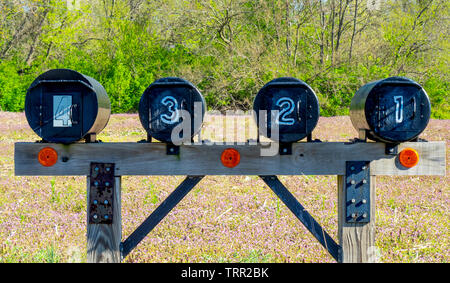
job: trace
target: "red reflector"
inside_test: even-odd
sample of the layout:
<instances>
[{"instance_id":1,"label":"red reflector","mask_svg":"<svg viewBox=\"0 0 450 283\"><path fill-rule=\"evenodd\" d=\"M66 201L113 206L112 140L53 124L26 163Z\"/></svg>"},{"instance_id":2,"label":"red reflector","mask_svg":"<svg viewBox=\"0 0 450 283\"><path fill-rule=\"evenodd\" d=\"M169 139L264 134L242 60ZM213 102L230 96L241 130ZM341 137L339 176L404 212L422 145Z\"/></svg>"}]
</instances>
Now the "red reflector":
<instances>
[{"instance_id":1,"label":"red reflector","mask_svg":"<svg viewBox=\"0 0 450 283\"><path fill-rule=\"evenodd\" d=\"M230 148L224 150L221 156L221 161L224 166L230 168L236 167L240 162L240 153L236 150L232 148Z\"/></svg>"},{"instance_id":2,"label":"red reflector","mask_svg":"<svg viewBox=\"0 0 450 283\"><path fill-rule=\"evenodd\" d=\"M399 163L405 167L409 168L413 167L417 165L419 161L419 155L417 151L411 148L406 148L402 150L399 155Z\"/></svg>"},{"instance_id":3,"label":"red reflector","mask_svg":"<svg viewBox=\"0 0 450 283\"><path fill-rule=\"evenodd\" d=\"M40 164L46 167L50 167L57 163L58 157L58 155L56 151L52 148L48 147L41 149L38 155L38 160Z\"/></svg>"}]
</instances>

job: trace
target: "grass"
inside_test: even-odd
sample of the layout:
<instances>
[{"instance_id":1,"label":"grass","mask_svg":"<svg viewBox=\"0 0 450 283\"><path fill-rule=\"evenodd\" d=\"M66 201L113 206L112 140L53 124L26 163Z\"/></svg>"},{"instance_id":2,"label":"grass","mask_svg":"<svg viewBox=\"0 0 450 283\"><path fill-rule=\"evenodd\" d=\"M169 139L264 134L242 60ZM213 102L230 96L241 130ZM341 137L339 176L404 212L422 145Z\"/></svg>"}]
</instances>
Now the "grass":
<instances>
[{"instance_id":1,"label":"grass","mask_svg":"<svg viewBox=\"0 0 450 283\"><path fill-rule=\"evenodd\" d=\"M335 262L332 258L262 181L255 176L207 176L199 184L123 261L128 262ZM23 113L0 112L0 226L0 262L86 262L86 181L85 177L14 177L14 143L20 141L34 141L39 138L30 130ZM373 251L384 262L448 262L450 258L449 239L449 158L450 120L432 120L421 137L430 140L447 141L447 176L378 177L376 191L376 246ZM122 237L126 238L172 191L183 180L183 176L152 176L146 177L122 176ZM337 202L336 176L280 176L281 180L337 242ZM137 115L131 114L112 115L108 125L98 138L106 142L136 142L146 137ZM313 136L325 141L345 141L357 136L348 117L321 118ZM212 132L217 126L210 116L206 118L202 138L212 140L225 139L222 134ZM238 126L253 125L251 118L243 117ZM255 127L246 132L254 133Z\"/></svg>"}]
</instances>

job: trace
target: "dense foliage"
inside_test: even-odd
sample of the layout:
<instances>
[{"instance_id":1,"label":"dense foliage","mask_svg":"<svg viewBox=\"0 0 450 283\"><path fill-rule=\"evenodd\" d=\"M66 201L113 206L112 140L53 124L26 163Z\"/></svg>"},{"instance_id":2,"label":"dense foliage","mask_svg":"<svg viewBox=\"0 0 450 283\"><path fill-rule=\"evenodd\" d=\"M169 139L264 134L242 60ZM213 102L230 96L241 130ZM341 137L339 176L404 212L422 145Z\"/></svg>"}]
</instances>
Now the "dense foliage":
<instances>
[{"instance_id":1,"label":"dense foliage","mask_svg":"<svg viewBox=\"0 0 450 283\"><path fill-rule=\"evenodd\" d=\"M113 112L135 112L141 95L147 86L158 78L168 76L181 76L196 84L205 96L209 109L250 109L255 95L264 84L277 77L290 76L299 78L311 85L318 95L321 105L321 114L326 116L347 114L351 97L359 87L370 81L396 75L407 76L422 84L431 98L434 118L450 119L449 92L449 2L444 0L403 0L399 1L367 0L216 0L164 0L153 1L135 0L1 0L0 5L0 110L23 111L26 89L37 75L51 68L70 68L93 77L102 83L111 98Z\"/></svg>"}]
</instances>

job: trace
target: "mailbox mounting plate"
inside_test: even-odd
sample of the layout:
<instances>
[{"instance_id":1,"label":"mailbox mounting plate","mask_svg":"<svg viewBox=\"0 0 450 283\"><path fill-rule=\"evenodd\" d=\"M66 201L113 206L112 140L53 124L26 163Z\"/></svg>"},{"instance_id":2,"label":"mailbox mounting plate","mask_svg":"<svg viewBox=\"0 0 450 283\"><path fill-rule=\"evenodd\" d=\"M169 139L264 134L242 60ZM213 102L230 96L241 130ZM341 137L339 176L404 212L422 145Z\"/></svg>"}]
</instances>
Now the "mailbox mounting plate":
<instances>
[{"instance_id":1,"label":"mailbox mounting plate","mask_svg":"<svg viewBox=\"0 0 450 283\"><path fill-rule=\"evenodd\" d=\"M366 223L370 222L370 174L369 161L346 161L346 173L344 187L346 215L346 223Z\"/></svg>"},{"instance_id":2,"label":"mailbox mounting plate","mask_svg":"<svg viewBox=\"0 0 450 283\"><path fill-rule=\"evenodd\" d=\"M90 168L90 181L88 218L89 224L112 224L113 220L114 182L115 181L114 174L115 164L111 163L91 163Z\"/></svg>"}]
</instances>

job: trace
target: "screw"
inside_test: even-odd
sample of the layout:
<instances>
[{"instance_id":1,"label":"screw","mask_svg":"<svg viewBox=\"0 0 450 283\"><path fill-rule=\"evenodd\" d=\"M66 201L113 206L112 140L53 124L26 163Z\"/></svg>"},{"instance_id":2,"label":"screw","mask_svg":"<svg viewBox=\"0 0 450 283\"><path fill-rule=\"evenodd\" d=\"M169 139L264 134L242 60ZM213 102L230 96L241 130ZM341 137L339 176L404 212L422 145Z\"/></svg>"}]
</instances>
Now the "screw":
<instances>
[{"instance_id":1,"label":"screw","mask_svg":"<svg viewBox=\"0 0 450 283\"><path fill-rule=\"evenodd\" d=\"M96 215L95 213L93 216L93 219L97 219L98 217L97 213Z\"/></svg>"},{"instance_id":2,"label":"screw","mask_svg":"<svg viewBox=\"0 0 450 283\"><path fill-rule=\"evenodd\" d=\"M110 170L109 166L108 168L107 166L106 171L109 172Z\"/></svg>"},{"instance_id":3,"label":"screw","mask_svg":"<svg viewBox=\"0 0 450 283\"><path fill-rule=\"evenodd\" d=\"M170 148L169 151L172 152L174 151L174 148Z\"/></svg>"},{"instance_id":4,"label":"screw","mask_svg":"<svg viewBox=\"0 0 450 283\"><path fill-rule=\"evenodd\" d=\"M362 170L366 170L367 168L367 166L363 166L362 169Z\"/></svg>"},{"instance_id":5,"label":"screw","mask_svg":"<svg viewBox=\"0 0 450 283\"><path fill-rule=\"evenodd\" d=\"M111 184L109 182L105 182L105 186L109 187L108 186Z\"/></svg>"},{"instance_id":6,"label":"screw","mask_svg":"<svg viewBox=\"0 0 450 283\"><path fill-rule=\"evenodd\" d=\"M365 180L364 178L362 181L363 184L366 184L367 182L366 178Z\"/></svg>"},{"instance_id":7,"label":"screw","mask_svg":"<svg viewBox=\"0 0 450 283\"><path fill-rule=\"evenodd\" d=\"M363 199L362 202L364 204L367 202L366 199Z\"/></svg>"},{"instance_id":8,"label":"screw","mask_svg":"<svg viewBox=\"0 0 450 283\"><path fill-rule=\"evenodd\" d=\"M100 168L96 167L94 169L96 172L100 170L98 169Z\"/></svg>"},{"instance_id":9,"label":"screw","mask_svg":"<svg viewBox=\"0 0 450 283\"><path fill-rule=\"evenodd\" d=\"M367 214L365 213L361 216L364 218L368 217L367 216Z\"/></svg>"},{"instance_id":10,"label":"screw","mask_svg":"<svg viewBox=\"0 0 450 283\"><path fill-rule=\"evenodd\" d=\"M108 219L110 217L108 215L104 215L104 219Z\"/></svg>"},{"instance_id":11,"label":"screw","mask_svg":"<svg viewBox=\"0 0 450 283\"><path fill-rule=\"evenodd\" d=\"M352 166L349 168L353 171L355 168L356 167Z\"/></svg>"},{"instance_id":12,"label":"screw","mask_svg":"<svg viewBox=\"0 0 450 283\"><path fill-rule=\"evenodd\" d=\"M99 185L98 181L95 181L94 184L96 186L98 186Z\"/></svg>"},{"instance_id":13,"label":"screw","mask_svg":"<svg viewBox=\"0 0 450 283\"><path fill-rule=\"evenodd\" d=\"M351 216L352 218L356 218L356 214L354 213L352 213Z\"/></svg>"},{"instance_id":14,"label":"screw","mask_svg":"<svg viewBox=\"0 0 450 283\"><path fill-rule=\"evenodd\" d=\"M94 199L93 204L97 205L95 204L98 204L98 202L99 201L95 200Z\"/></svg>"},{"instance_id":15,"label":"screw","mask_svg":"<svg viewBox=\"0 0 450 283\"><path fill-rule=\"evenodd\" d=\"M104 204L107 205L109 203L108 200L104 200Z\"/></svg>"},{"instance_id":16,"label":"screw","mask_svg":"<svg viewBox=\"0 0 450 283\"><path fill-rule=\"evenodd\" d=\"M287 151L286 147L285 149L284 147L283 152L286 153Z\"/></svg>"},{"instance_id":17,"label":"screw","mask_svg":"<svg viewBox=\"0 0 450 283\"><path fill-rule=\"evenodd\" d=\"M354 185L356 183L355 180L351 180L351 184Z\"/></svg>"},{"instance_id":18,"label":"screw","mask_svg":"<svg viewBox=\"0 0 450 283\"><path fill-rule=\"evenodd\" d=\"M357 201L355 199L351 199L351 202L354 203Z\"/></svg>"}]
</instances>

